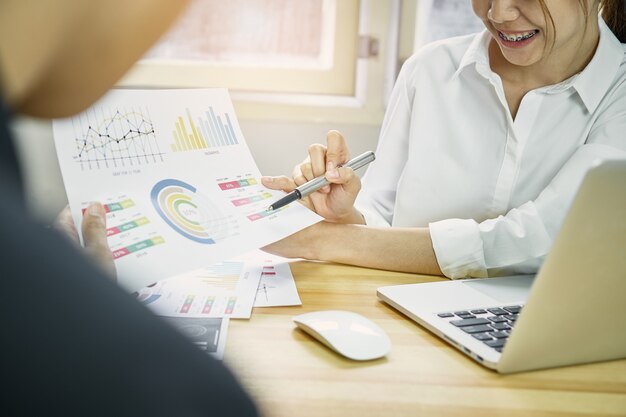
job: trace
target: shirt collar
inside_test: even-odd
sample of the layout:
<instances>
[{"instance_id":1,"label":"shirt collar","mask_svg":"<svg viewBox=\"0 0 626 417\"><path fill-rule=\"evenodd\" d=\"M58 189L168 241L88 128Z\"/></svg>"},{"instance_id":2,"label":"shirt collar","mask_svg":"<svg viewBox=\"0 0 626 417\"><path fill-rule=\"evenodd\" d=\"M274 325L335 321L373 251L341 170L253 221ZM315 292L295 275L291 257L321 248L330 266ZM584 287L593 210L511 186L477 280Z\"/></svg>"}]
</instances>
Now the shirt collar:
<instances>
[{"instance_id":1,"label":"shirt collar","mask_svg":"<svg viewBox=\"0 0 626 417\"><path fill-rule=\"evenodd\" d=\"M570 87L575 89L589 112L593 112L613 81L618 71L626 50L601 18L599 18L600 39L592 59L582 72L556 85L544 87L544 91L553 93L562 91ZM476 71L487 79L491 79L494 75L489 66L488 47L492 35L486 30L476 35L461 60L458 68L454 74L453 79L457 77L467 68L475 64Z\"/></svg>"},{"instance_id":2,"label":"shirt collar","mask_svg":"<svg viewBox=\"0 0 626 417\"><path fill-rule=\"evenodd\" d=\"M484 71L492 72L489 68L488 49L488 45L492 35L485 29L481 33L476 34L462 58L457 69L453 75L453 79L459 76L464 69L476 64L477 71L487 78L490 78Z\"/></svg>"},{"instance_id":3,"label":"shirt collar","mask_svg":"<svg viewBox=\"0 0 626 417\"><path fill-rule=\"evenodd\" d=\"M602 18L599 18L600 39L594 55L590 62L573 82L572 85L579 95L590 113L594 111L614 80L623 59L625 51L624 47L615 36L605 23Z\"/></svg>"}]
</instances>

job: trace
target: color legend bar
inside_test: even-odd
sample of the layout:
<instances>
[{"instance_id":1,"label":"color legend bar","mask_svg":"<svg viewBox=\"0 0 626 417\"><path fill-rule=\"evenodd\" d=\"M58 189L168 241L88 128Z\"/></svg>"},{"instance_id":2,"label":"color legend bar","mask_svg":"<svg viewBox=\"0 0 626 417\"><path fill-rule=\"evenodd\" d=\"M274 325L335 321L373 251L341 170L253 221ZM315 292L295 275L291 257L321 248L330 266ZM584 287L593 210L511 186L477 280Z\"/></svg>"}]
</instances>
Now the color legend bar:
<instances>
[{"instance_id":1,"label":"color legend bar","mask_svg":"<svg viewBox=\"0 0 626 417\"><path fill-rule=\"evenodd\" d=\"M275 269L274 266L264 266L261 274L263 276L272 276L276 275Z\"/></svg>"},{"instance_id":2,"label":"color legend bar","mask_svg":"<svg viewBox=\"0 0 626 417\"><path fill-rule=\"evenodd\" d=\"M193 304L195 296L193 295L188 295L185 299L182 306L179 311L181 313L188 313Z\"/></svg>"},{"instance_id":3,"label":"color legend bar","mask_svg":"<svg viewBox=\"0 0 626 417\"><path fill-rule=\"evenodd\" d=\"M165 243L164 239L160 236L158 236L153 238L142 241L128 246L123 248L118 249L112 252L114 260L130 254L156 245Z\"/></svg>"},{"instance_id":4,"label":"color legend bar","mask_svg":"<svg viewBox=\"0 0 626 417\"><path fill-rule=\"evenodd\" d=\"M145 217L141 217L141 218L118 225L118 226L107 229L107 237L115 235L135 228L149 223L149 220Z\"/></svg>"},{"instance_id":5,"label":"color legend bar","mask_svg":"<svg viewBox=\"0 0 626 417\"><path fill-rule=\"evenodd\" d=\"M256 185L258 184L257 180L254 178L250 178L246 179L227 182L219 183L218 184L221 190L227 190L239 188Z\"/></svg>"},{"instance_id":6,"label":"color legend bar","mask_svg":"<svg viewBox=\"0 0 626 417\"><path fill-rule=\"evenodd\" d=\"M233 205L237 206L241 206L253 203L267 199L272 198L272 194L266 192L262 194L249 197L242 198L236 199L231 201Z\"/></svg>"},{"instance_id":7,"label":"color legend bar","mask_svg":"<svg viewBox=\"0 0 626 417\"><path fill-rule=\"evenodd\" d=\"M227 314L232 314L235 307L237 298L235 297L229 297L224 313Z\"/></svg>"},{"instance_id":8,"label":"color legend bar","mask_svg":"<svg viewBox=\"0 0 626 417\"><path fill-rule=\"evenodd\" d=\"M286 207L282 207L277 210L272 210L271 212L265 211L267 210L260 212L251 214L246 216L250 221L255 221L269 216L274 214L279 211L283 210L289 206L284 206Z\"/></svg>"},{"instance_id":9,"label":"color legend bar","mask_svg":"<svg viewBox=\"0 0 626 417\"><path fill-rule=\"evenodd\" d=\"M127 199L120 202L107 204L104 205L105 212L110 212L122 210L128 208L132 207L136 204L131 199Z\"/></svg>"},{"instance_id":10,"label":"color legend bar","mask_svg":"<svg viewBox=\"0 0 626 417\"><path fill-rule=\"evenodd\" d=\"M202 309L202 314L208 314L210 313L212 308L215 301L215 297L213 296L209 296L211 297L207 297L207 298L204 305Z\"/></svg>"},{"instance_id":11,"label":"color legend bar","mask_svg":"<svg viewBox=\"0 0 626 417\"><path fill-rule=\"evenodd\" d=\"M105 204L103 205L105 212L106 213L113 212L129 208L134 206L135 204L133 200L131 199L127 199L122 201L113 203ZM82 209L83 216L86 210L86 207Z\"/></svg>"}]
</instances>

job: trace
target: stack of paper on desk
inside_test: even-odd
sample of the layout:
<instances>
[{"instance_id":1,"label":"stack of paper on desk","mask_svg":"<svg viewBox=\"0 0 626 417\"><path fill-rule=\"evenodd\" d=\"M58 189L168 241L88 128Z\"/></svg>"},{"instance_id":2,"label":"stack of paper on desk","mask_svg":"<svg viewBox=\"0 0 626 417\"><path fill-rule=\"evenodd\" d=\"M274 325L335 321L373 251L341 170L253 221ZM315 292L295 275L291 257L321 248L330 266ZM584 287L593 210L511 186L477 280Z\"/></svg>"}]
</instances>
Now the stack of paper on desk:
<instances>
[{"instance_id":1,"label":"stack of paper on desk","mask_svg":"<svg viewBox=\"0 0 626 417\"><path fill-rule=\"evenodd\" d=\"M257 250L228 261L222 262L203 268L160 281L153 285L140 289L137 293L137 299L158 315L163 317L189 337L200 347L218 358L223 358L229 319L249 319L252 313L252 307L262 307L292 305L300 305L301 303L287 260Z\"/></svg>"},{"instance_id":2,"label":"stack of paper on desk","mask_svg":"<svg viewBox=\"0 0 626 417\"><path fill-rule=\"evenodd\" d=\"M287 236L322 219L299 204L292 204L276 212L268 212L264 209L283 194L263 188L260 182L260 174L241 132L227 91L223 89L200 89L196 90L114 90L85 112L75 117L54 122L55 143L69 201L75 223L80 226L83 211L90 201L102 201L107 212L108 240L116 263L119 283L132 292L166 278L218 262L263 246Z\"/></svg>"}]
</instances>

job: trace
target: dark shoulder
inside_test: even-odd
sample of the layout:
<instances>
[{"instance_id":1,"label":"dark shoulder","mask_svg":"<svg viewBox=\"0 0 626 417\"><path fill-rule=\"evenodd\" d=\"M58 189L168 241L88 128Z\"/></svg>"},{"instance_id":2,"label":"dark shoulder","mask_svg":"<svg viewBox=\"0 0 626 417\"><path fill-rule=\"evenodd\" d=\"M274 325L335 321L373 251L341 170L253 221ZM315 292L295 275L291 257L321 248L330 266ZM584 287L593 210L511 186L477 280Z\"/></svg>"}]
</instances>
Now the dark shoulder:
<instances>
[{"instance_id":1,"label":"dark shoulder","mask_svg":"<svg viewBox=\"0 0 626 417\"><path fill-rule=\"evenodd\" d=\"M256 411L252 401L226 367L203 352L159 318L154 315L97 269L80 251L55 232L33 222L13 200L13 194L0 181L0 261L3 301L0 305L0 325L3 343L0 367L4 378L11 381L0 403L0 415L62 415L67 416L194 415L256 416ZM32 401L32 394L37 392L37 401Z\"/></svg>"}]
</instances>

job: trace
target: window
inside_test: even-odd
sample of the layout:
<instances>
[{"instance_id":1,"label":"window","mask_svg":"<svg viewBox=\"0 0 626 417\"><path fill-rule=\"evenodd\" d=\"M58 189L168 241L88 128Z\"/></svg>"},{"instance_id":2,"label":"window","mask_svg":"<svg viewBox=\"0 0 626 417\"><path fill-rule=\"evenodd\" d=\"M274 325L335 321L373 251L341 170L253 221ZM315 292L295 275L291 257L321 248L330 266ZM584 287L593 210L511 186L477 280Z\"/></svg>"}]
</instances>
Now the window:
<instances>
[{"instance_id":1,"label":"window","mask_svg":"<svg viewBox=\"0 0 626 417\"><path fill-rule=\"evenodd\" d=\"M175 26L156 47L151 50L137 67L137 71L128 79L129 83L172 87L224 86L239 91L281 93L354 95L356 48L358 41L359 0L228 0L194 0Z\"/></svg>"},{"instance_id":2,"label":"window","mask_svg":"<svg viewBox=\"0 0 626 417\"><path fill-rule=\"evenodd\" d=\"M381 122L384 111L384 97L395 77L397 53L397 37L401 0L230 0L226 2L215 0L193 0L189 8L170 32L135 67L121 82L121 86L144 87L226 87L230 89L239 117L251 119L297 120L322 120L376 124Z\"/></svg>"}]
</instances>

